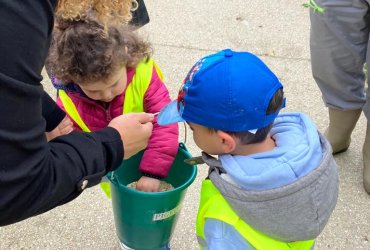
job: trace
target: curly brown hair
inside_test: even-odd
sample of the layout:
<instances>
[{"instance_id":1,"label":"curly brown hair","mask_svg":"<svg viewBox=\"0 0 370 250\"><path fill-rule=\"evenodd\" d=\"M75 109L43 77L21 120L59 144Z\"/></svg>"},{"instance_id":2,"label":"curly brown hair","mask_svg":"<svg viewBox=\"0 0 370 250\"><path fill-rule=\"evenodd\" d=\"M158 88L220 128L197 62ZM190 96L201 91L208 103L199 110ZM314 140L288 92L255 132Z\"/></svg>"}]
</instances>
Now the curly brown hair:
<instances>
[{"instance_id":1,"label":"curly brown hair","mask_svg":"<svg viewBox=\"0 0 370 250\"><path fill-rule=\"evenodd\" d=\"M111 20L116 20L124 23L128 23L132 18L131 11L137 8L138 4L136 0L59 0L55 13L56 16L68 20L77 20L84 19L90 9L93 9L96 13L97 18L103 23L107 23L113 21Z\"/></svg>"},{"instance_id":2,"label":"curly brown hair","mask_svg":"<svg viewBox=\"0 0 370 250\"><path fill-rule=\"evenodd\" d=\"M66 20L62 18L56 19L56 25L53 32L52 40L46 64L48 68L52 73L60 82L65 83L72 81L76 83L87 83L106 79L123 67L135 67L140 61L149 59L152 53L151 45L137 36L134 31L134 28L126 24L118 23L112 23L105 25L99 22L93 11L90 11L84 19L78 20Z\"/></svg>"}]
</instances>

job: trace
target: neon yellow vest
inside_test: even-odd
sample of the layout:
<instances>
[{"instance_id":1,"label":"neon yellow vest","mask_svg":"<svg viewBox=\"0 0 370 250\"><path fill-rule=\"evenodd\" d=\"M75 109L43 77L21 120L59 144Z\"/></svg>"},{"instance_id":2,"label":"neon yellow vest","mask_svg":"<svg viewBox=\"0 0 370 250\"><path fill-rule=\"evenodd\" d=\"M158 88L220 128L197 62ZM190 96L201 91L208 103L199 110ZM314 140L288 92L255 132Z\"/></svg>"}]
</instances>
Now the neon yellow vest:
<instances>
[{"instance_id":1,"label":"neon yellow vest","mask_svg":"<svg viewBox=\"0 0 370 250\"><path fill-rule=\"evenodd\" d=\"M144 96L148 88L151 81L153 66L154 66L161 80L163 80L163 76L160 69L153 60L154 59L149 59L148 62L142 62L137 65L136 70L131 83L127 87L125 91L125 98L123 106L123 112L124 114L133 112L136 113L144 111ZM71 118L84 132L91 132L90 130L84 122L78 112L76 107L71 99L64 90L58 90L58 94L61 100L66 111ZM110 187L108 182L101 182L100 185L103 190L110 199L111 196L110 191Z\"/></svg>"},{"instance_id":2,"label":"neon yellow vest","mask_svg":"<svg viewBox=\"0 0 370 250\"><path fill-rule=\"evenodd\" d=\"M300 241L288 243L273 239L259 232L243 221L233 210L217 189L209 179L203 181L201 191L201 196L196 225L196 230L197 236L205 240L204 230L205 220L208 218L216 219L232 225L252 246L258 250L273 250L277 249L282 250L308 250L313 246L314 240Z\"/></svg>"}]
</instances>

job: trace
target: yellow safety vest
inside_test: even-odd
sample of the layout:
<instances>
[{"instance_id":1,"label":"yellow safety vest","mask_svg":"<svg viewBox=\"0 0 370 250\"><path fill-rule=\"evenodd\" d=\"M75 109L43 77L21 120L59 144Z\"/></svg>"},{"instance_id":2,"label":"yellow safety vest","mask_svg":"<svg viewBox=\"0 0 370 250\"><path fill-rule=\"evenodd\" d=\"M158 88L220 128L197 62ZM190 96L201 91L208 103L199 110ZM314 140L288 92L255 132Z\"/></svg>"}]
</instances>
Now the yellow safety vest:
<instances>
[{"instance_id":1,"label":"yellow safety vest","mask_svg":"<svg viewBox=\"0 0 370 250\"><path fill-rule=\"evenodd\" d=\"M161 71L152 58L147 61L140 62L137 66L132 81L127 87L125 91L125 98L123 106L123 114L132 113L144 112L144 96L148 88L151 81L153 66L154 66L160 79L163 80L163 76ZM78 112L76 107L71 99L64 90L58 90L58 94L63 105L66 111L73 121L85 132L91 132L90 130L84 122ZM110 199L111 196L110 191L110 187L108 182L101 182L100 185L103 190Z\"/></svg>"},{"instance_id":2,"label":"yellow safety vest","mask_svg":"<svg viewBox=\"0 0 370 250\"><path fill-rule=\"evenodd\" d=\"M235 228L252 246L258 250L307 250L311 249L314 243L314 240L300 241L287 243L273 239L261 233L253 228L241 219L233 210L218 190L209 179L203 181L201 191L200 204L197 217L196 228L197 236L201 238L205 241L204 228L205 222L207 218L211 218L219 220L229 224Z\"/></svg>"}]
</instances>

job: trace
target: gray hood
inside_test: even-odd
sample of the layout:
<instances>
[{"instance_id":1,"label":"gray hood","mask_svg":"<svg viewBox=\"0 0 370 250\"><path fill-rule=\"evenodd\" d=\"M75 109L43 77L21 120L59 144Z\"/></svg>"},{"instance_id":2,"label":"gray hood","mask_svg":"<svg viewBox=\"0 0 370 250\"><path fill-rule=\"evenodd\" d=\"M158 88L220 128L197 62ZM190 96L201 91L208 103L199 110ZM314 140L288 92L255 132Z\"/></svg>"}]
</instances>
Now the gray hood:
<instances>
[{"instance_id":1,"label":"gray hood","mask_svg":"<svg viewBox=\"0 0 370 250\"><path fill-rule=\"evenodd\" d=\"M335 207L338 195L338 178L337 167L333 157L330 145L323 135L319 134L323 157L319 166L303 177L292 183L284 186L272 189L260 191L251 191L242 189L224 180L220 175L224 170L220 161L204 153L203 154L203 159L210 167L209 178L221 193L238 215L247 223L259 231L272 238L286 242L307 240L316 238L320 234L327 223L330 216Z\"/></svg>"}]
</instances>

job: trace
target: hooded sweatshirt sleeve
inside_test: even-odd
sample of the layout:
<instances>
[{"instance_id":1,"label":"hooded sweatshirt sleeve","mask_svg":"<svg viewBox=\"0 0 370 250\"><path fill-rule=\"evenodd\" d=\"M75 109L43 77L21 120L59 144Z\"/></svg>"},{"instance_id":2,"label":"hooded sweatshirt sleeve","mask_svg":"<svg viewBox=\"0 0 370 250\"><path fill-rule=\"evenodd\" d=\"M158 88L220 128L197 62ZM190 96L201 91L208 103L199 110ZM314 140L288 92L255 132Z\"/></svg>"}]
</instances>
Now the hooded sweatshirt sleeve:
<instances>
[{"instance_id":1,"label":"hooded sweatshirt sleeve","mask_svg":"<svg viewBox=\"0 0 370 250\"><path fill-rule=\"evenodd\" d=\"M118 132L114 128L109 128L93 133L73 133L55 139L47 144L45 133L46 123L43 114L43 97L45 93L40 83L41 79L41 72L49 45L51 32L53 25L53 13L57 2L50 0L3 0L0 6L0 33L2 37L0 44L0 113L3 118L0 127L0 226L7 225L44 212L73 199L79 195L84 188L97 184L105 173L116 168L122 160L123 154L123 146Z\"/></svg>"}]
</instances>

